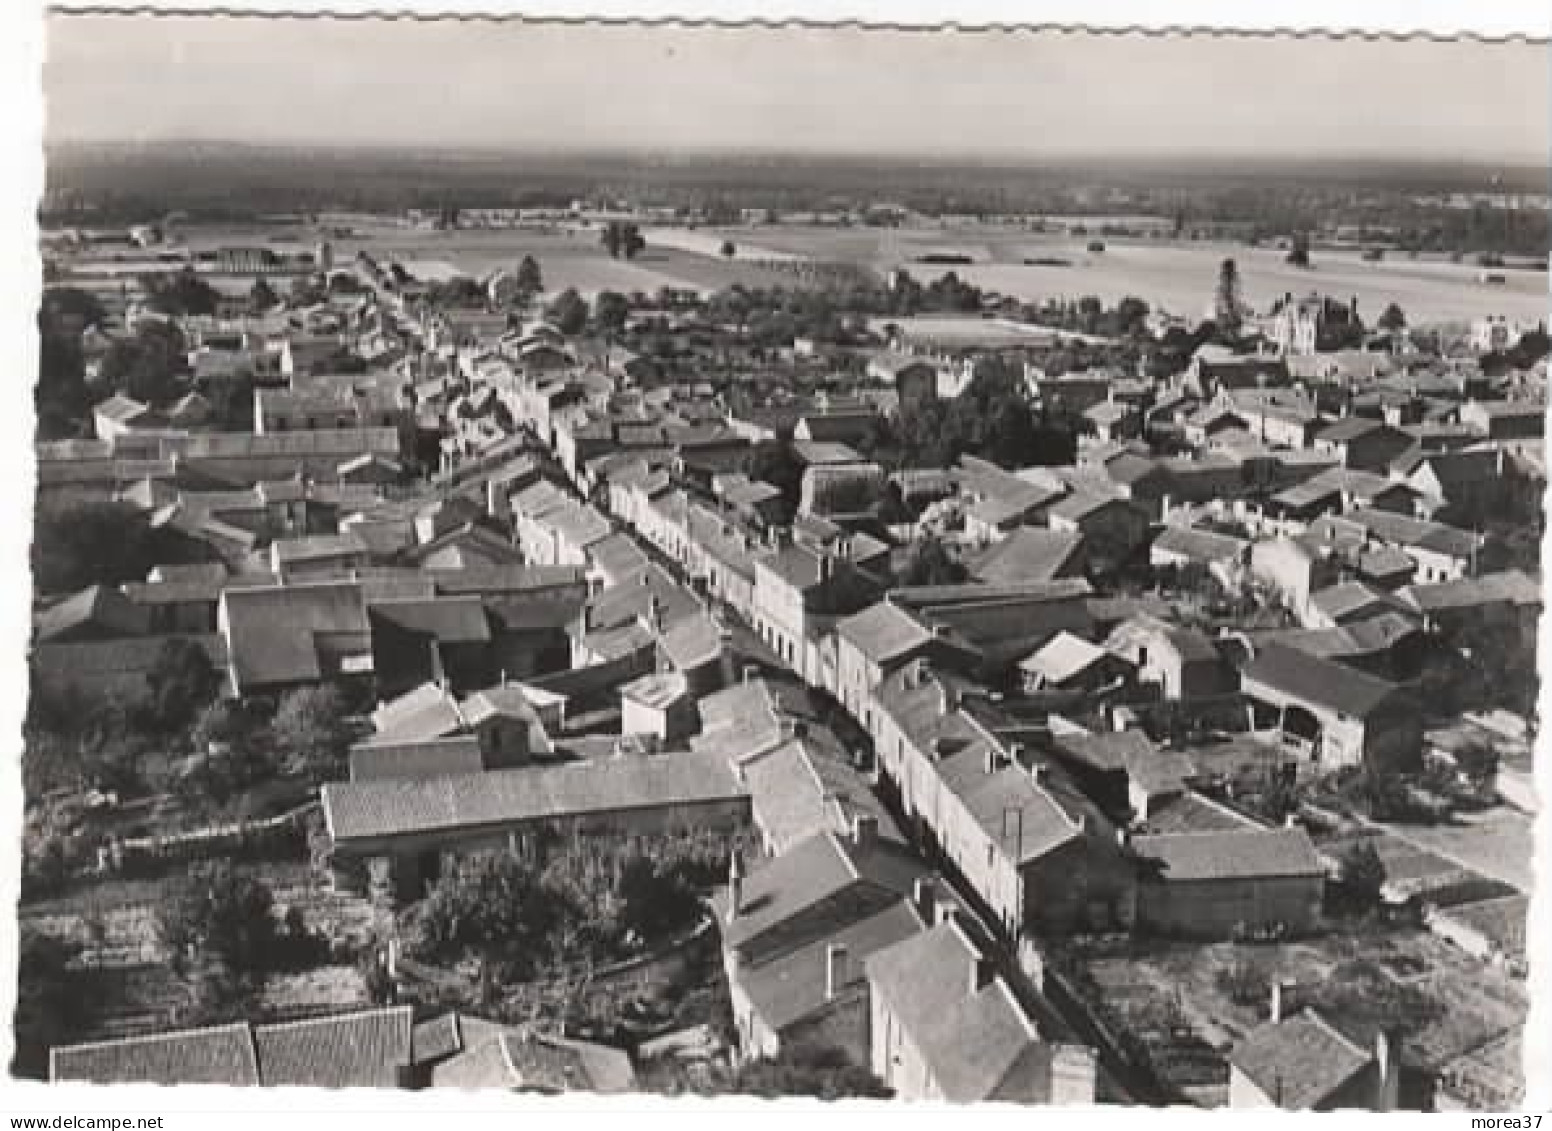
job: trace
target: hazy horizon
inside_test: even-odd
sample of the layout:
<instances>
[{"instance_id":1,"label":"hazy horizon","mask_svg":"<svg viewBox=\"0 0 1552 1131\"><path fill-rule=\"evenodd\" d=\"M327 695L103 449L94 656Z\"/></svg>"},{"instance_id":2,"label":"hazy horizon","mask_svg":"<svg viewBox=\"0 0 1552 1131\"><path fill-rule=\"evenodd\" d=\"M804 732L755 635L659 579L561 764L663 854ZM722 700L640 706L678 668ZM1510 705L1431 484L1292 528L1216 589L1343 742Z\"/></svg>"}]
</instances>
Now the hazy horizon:
<instances>
[{"instance_id":1,"label":"hazy horizon","mask_svg":"<svg viewBox=\"0 0 1552 1131\"><path fill-rule=\"evenodd\" d=\"M845 157L857 155L1012 164L1043 160L1148 163L1171 159L1545 165L1552 127L1552 79L1542 44L1035 32L976 33L803 28L745 29L519 22L50 14L44 77L48 144L144 142L519 153Z\"/></svg>"}]
</instances>

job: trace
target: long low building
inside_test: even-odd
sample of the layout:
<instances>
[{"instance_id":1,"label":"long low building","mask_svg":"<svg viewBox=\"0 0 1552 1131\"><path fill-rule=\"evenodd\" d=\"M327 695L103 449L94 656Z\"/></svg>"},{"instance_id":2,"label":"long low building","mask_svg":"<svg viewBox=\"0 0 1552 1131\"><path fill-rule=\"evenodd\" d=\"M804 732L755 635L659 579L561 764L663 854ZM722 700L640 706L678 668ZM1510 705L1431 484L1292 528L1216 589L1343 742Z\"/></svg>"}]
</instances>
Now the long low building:
<instances>
[{"instance_id":1,"label":"long low building","mask_svg":"<svg viewBox=\"0 0 1552 1131\"><path fill-rule=\"evenodd\" d=\"M552 766L452 775L426 780L382 780L325 784L321 802L331 842L335 879L350 886L354 867L365 862L371 882L386 884L400 897L412 896L439 871L441 853L507 847L538 833L637 834L695 828L737 831L749 826L751 798L725 759L717 754L681 752L657 755L623 756Z\"/></svg>"}]
</instances>

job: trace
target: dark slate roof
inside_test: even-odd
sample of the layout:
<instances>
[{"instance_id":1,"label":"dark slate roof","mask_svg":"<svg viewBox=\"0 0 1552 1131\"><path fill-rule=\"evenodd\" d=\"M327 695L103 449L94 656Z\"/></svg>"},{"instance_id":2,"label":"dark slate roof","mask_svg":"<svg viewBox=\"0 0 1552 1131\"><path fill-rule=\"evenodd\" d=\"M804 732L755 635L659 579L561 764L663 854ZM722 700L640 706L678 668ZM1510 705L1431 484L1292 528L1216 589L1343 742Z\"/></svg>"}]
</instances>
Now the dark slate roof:
<instances>
[{"instance_id":1,"label":"dark slate roof","mask_svg":"<svg viewBox=\"0 0 1552 1131\"><path fill-rule=\"evenodd\" d=\"M385 622L405 631L433 637L441 644L485 643L491 639L490 626L482 600L477 596L444 597L377 600L369 605L369 614L373 621Z\"/></svg>"},{"instance_id":2,"label":"dark slate roof","mask_svg":"<svg viewBox=\"0 0 1552 1131\"><path fill-rule=\"evenodd\" d=\"M1261 649L1242 670L1242 679L1265 685L1293 698L1361 718L1366 717L1401 694L1401 689L1396 685L1340 663L1324 659L1285 645L1271 644Z\"/></svg>"},{"instance_id":3,"label":"dark slate roof","mask_svg":"<svg viewBox=\"0 0 1552 1131\"><path fill-rule=\"evenodd\" d=\"M226 589L220 598L227 620L232 664L240 685L314 681L327 674L318 643L318 637L351 638L359 642L364 652L369 646L370 625L360 585L348 582L324 582Z\"/></svg>"}]
</instances>

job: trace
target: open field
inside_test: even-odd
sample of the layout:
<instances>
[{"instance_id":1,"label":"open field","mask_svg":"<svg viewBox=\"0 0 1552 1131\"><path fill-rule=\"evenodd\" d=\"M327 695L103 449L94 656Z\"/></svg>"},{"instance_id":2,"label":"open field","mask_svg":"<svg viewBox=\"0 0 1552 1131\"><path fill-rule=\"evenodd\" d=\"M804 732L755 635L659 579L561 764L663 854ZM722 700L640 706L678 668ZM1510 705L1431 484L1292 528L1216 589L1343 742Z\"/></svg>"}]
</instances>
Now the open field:
<instances>
[{"instance_id":1,"label":"open field","mask_svg":"<svg viewBox=\"0 0 1552 1131\"><path fill-rule=\"evenodd\" d=\"M794 286L795 276L765 265L773 260L847 262L881 272L904 266L926 281L951 271L983 288L1030 302L1095 295L1109 304L1132 294L1163 310L1190 318L1207 314L1220 261L1233 257L1239 265L1244 298L1261 311L1281 295L1317 290L1340 299L1357 297L1360 311L1371 324L1390 301L1399 304L1413 324L1459 324L1492 313L1530 322L1547 318L1549 304L1546 272L1506 270L1503 285L1483 285L1475 265L1391 253L1382 262L1364 262L1356 249L1315 249L1310 270L1287 265L1282 249L1216 242L1108 238L1104 252L1089 252L1087 239L992 223L898 229L785 225L695 229L648 227L648 249L634 261L611 259L598 243L596 230L526 229L473 229L444 232L385 223L352 227L350 235L332 240L340 262L363 249L378 257L447 262L475 276L514 266L527 254L540 261L548 292L574 287L588 296L601 290L654 292L664 286L710 292L739 282L749 286ZM289 226L268 229L252 226L190 229L183 238L196 251L234 243L311 248L319 233L309 227ZM926 254L964 255L974 261L961 267L918 262ZM731 260L719 254L724 238L736 245ZM1066 260L1067 266L1025 263L1036 258Z\"/></svg>"},{"instance_id":2,"label":"open field","mask_svg":"<svg viewBox=\"0 0 1552 1131\"><path fill-rule=\"evenodd\" d=\"M728 261L715 252L720 240L705 253L654 244L649 232L647 249L634 260L611 259L593 231L571 233L514 229L439 231L385 228L335 241L336 257L342 261L363 249L378 259L425 260L447 262L472 275L481 276L500 268L514 271L524 256L531 255L540 263L546 290L552 294L571 287L588 296L602 290L653 293L663 287L711 292L741 282L747 285L767 286L791 282L789 277L748 262Z\"/></svg>"},{"instance_id":3,"label":"open field","mask_svg":"<svg viewBox=\"0 0 1552 1131\"><path fill-rule=\"evenodd\" d=\"M1107 239L1104 253L1089 253L1086 239L992 225L965 225L943 229L822 228L780 226L722 230L717 236L818 259L842 259L884 270L904 266L926 280L951 270L974 284L1028 301L1096 295L1109 304L1132 294L1168 311L1188 317L1202 316L1210 304L1219 264L1231 256L1239 265L1245 300L1262 310L1280 295L1318 289L1337 298L1358 297L1361 312L1371 323L1390 301L1398 303L1414 324L1462 322L1491 313L1527 320L1545 319L1548 311L1548 277L1544 272L1508 271L1503 286L1479 284L1477 267L1435 259L1411 260L1396 252L1379 262L1364 262L1356 250L1315 250L1310 270L1287 265L1282 250L1216 242ZM913 262L924 254L945 252L970 256L974 264L950 267ZM1071 266L1027 266L1025 258L1065 258Z\"/></svg>"}]
</instances>

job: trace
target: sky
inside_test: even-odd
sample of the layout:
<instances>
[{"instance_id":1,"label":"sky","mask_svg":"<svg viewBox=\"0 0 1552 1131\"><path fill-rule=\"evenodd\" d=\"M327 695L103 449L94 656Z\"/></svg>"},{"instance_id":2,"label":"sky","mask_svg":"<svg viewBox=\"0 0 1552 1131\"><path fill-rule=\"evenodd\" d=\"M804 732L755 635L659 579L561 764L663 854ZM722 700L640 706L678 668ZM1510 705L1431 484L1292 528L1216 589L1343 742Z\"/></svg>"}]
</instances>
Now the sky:
<instances>
[{"instance_id":1,"label":"sky","mask_svg":"<svg viewBox=\"0 0 1552 1131\"><path fill-rule=\"evenodd\" d=\"M477 21L279 19L55 14L49 16L44 85L49 141L190 140L377 146L687 150L727 149L869 154L1160 157L1196 154L1545 163L1549 150L1552 80L1544 44L1073 33L690 28Z\"/></svg>"}]
</instances>

